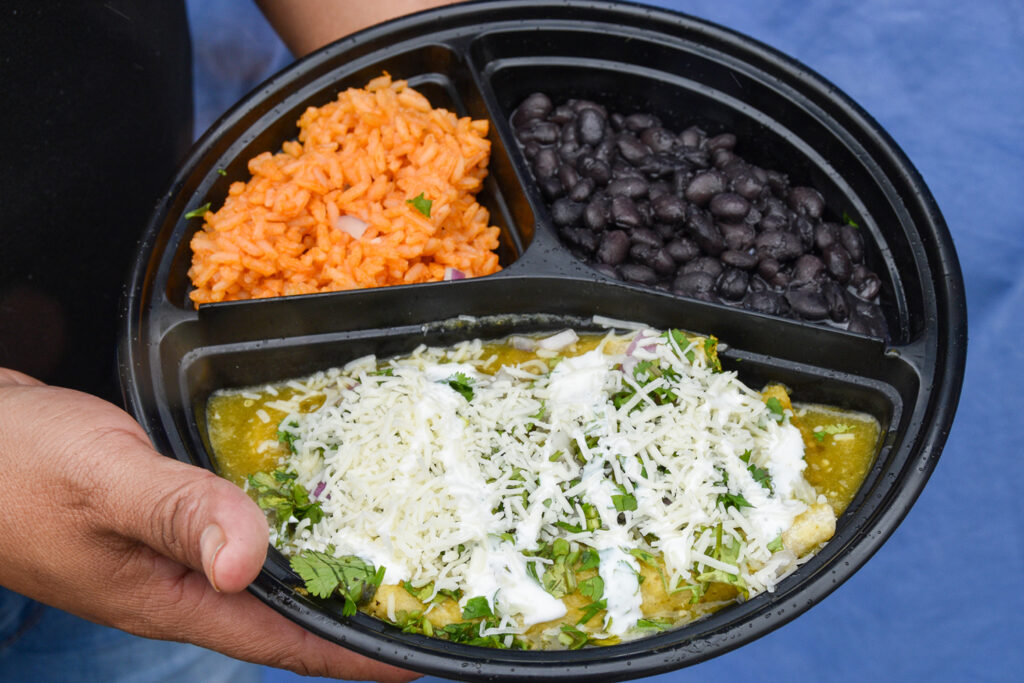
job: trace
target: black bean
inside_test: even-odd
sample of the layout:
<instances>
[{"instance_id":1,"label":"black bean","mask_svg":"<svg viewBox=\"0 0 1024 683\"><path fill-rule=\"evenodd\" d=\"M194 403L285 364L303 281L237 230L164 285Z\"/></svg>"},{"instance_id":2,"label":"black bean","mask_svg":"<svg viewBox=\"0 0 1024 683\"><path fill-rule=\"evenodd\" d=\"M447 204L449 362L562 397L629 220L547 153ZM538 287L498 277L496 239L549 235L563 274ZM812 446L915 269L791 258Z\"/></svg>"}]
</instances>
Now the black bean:
<instances>
[{"instance_id":1,"label":"black bean","mask_svg":"<svg viewBox=\"0 0 1024 683\"><path fill-rule=\"evenodd\" d=\"M563 164L559 167L557 172L559 179L566 190L571 190L579 180L579 175L573 166Z\"/></svg>"},{"instance_id":2,"label":"black bean","mask_svg":"<svg viewBox=\"0 0 1024 683\"><path fill-rule=\"evenodd\" d=\"M587 109L592 109L597 111L607 118L607 113L605 107L595 102L585 99L574 99L567 102L578 115Z\"/></svg>"},{"instance_id":3,"label":"black bean","mask_svg":"<svg viewBox=\"0 0 1024 683\"><path fill-rule=\"evenodd\" d=\"M769 280L769 284L778 289L784 289L792 282L792 275L790 271L786 269L781 269Z\"/></svg>"},{"instance_id":4,"label":"black bean","mask_svg":"<svg viewBox=\"0 0 1024 683\"><path fill-rule=\"evenodd\" d=\"M645 197L648 192L648 185L647 181L640 177L627 176L618 178L608 183L607 190L608 194L612 196L625 196L634 199Z\"/></svg>"},{"instance_id":5,"label":"black bean","mask_svg":"<svg viewBox=\"0 0 1024 683\"><path fill-rule=\"evenodd\" d=\"M618 267L623 279L641 284L652 285L658 280L657 275L651 267L644 265L627 263Z\"/></svg>"},{"instance_id":6,"label":"black bean","mask_svg":"<svg viewBox=\"0 0 1024 683\"><path fill-rule=\"evenodd\" d=\"M804 254L795 261L793 268L793 281L800 284L815 281L821 276L825 269L825 265L820 258L811 254Z\"/></svg>"},{"instance_id":7,"label":"black bean","mask_svg":"<svg viewBox=\"0 0 1024 683\"><path fill-rule=\"evenodd\" d=\"M742 270L734 268L727 268L720 277L717 284L719 295L726 299L736 301L742 299L746 293L749 279L748 274Z\"/></svg>"},{"instance_id":8,"label":"black bean","mask_svg":"<svg viewBox=\"0 0 1024 683\"><path fill-rule=\"evenodd\" d=\"M547 117L548 120L561 125L575 118L576 112L571 107L565 104L555 107Z\"/></svg>"},{"instance_id":9,"label":"black bean","mask_svg":"<svg viewBox=\"0 0 1024 683\"><path fill-rule=\"evenodd\" d=\"M752 226L746 223L719 223L718 227L724 238L727 249L740 251L744 251L750 248L753 244L756 237L756 232Z\"/></svg>"},{"instance_id":10,"label":"black bean","mask_svg":"<svg viewBox=\"0 0 1024 683\"><path fill-rule=\"evenodd\" d=\"M630 245L628 260L635 263L640 263L646 265L651 265L659 249L648 244L634 242Z\"/></svg>"},{"instance_id":11,"label":"black bean","mask_svg":"<svg viewBox=\"0 0 1024 683\"><path fill-rule=\"evenodd\" d=\"M575 224L580 218L584 210L584 205L563 197L554 201L551 207L551 212L552 220L555 225L564 227Z\"/></svg>"},{"instance_id":12,"label":"black bean","mask_svg":"<svg viewBox=\"0 0 1024 683\"><path fill-rule=\"evenodd\" d=\"M766 214L768 215L763 215L757 226L764 232L780 231L786 229L788 222L785 216L773 213Z\"/></svg>"},{"instance_id":13,"label":"black bean","mask_svg":"<svg viewBox=\"0 0 1024 683\"><path fill-rule=\"evenodd\" d=\"M576 122L575 119L561 125L560 129L559 138L559 143L573 143L578 145L581 144L577 132Z\"/></svg>"},{"instance_id":14,"label":"black bean","mask_svg":"<svg viewBox=\"0 0 1024 683\"><path fill-rule=\"evenodd\" d=\"M680 267L679 274L701 273L705 273L716 278L722 274L724 268L721 262L716 258L708 256L700 256L696 258Z\"/></svg>"},{"instance_id":15,"label":"black bean","mask_svg":"<svg viewBox=\"0 0 1024 683\"><path fill-rule=\"evenodd\" d=\"M652 210L649 201L642 198L635 201L638 210L641 215L643 224L646 225L651 225L654 219Z\"/></svg>"},{"instance_id":16,"label":"black bean","mask_svg":"<svg viewBox=\"0 0 1024 683\"><path fill-rule=\"evenodd\" d=\"M672 291L682 295L709 301L714 300L712 295L715 286L716 278L708 273L700 272L693 272L679 275L674 281L672 285Z\"/></svg>"},{"instance_id":17,"label":"black bean","mask_svg":"<svg viewBox=\"0 0 1024 683\"><path fill-rule=\"evenodd\" d=\"M743 222L751 226L755 226L761 221L762 215L760 211L755 208L751 208L747 215L744 217Z\"/></svg>"},{"instance_id":18,"label":"black bean","mask_svg":"<svg viewBox=\"0 0 1024 683\"><path fill-rule=\"evenodd\" d=\"M864 264L858 264L853 267L850 283L854 288L858 288L862 285L866 278L873 274Z\"/></svg>"},{"instance_id":19,"label":"black bean","mask_svg":"<svg viewBox=\"0 0 1024 683\"><path fill-rule=\"evenodd\" d=\"M596 255L599 261L608 264L617 265L623 262L627 257L630 246L630 240L627 233L621 230L611 230L604 233Z\"/></svg>"},{"instance_id":20,"label":"black bean","mask_svg":"<svg viewBox=\"0 0 1024 683\"><path fill-rule=\"evenodd\" d=\"M525 126L517 130L517 136L519 140L523 142L534 141L544 145L555 143L559 137L560 128L557 124L545 121L531 121Z\"/></svg>"},{"instance_id":21,"label":"black bean","mask_svg":"<svg viewBox=\"0 0 1024 683\"><path fill-rule=\"evenodd\" d=\"M793 222L793 229L799 236L804 249L809 250L813 248L815 236L815 227L813 223L804 216L797 216Z\"/></svg>"},{"instance_id":22,"label":"black bean","mask_svg":"<svg viewBox=\"0 0 1024 683\"><path fill-rule=\"evenodd\" d=\"M799 237L789 232L777 231L760 233L755 240L755 248L760 258L770 258L782 262L793 260L803 253L802 245Z\"/></svg>"},{"instance_id":23,"label":"black bean","mask_svg":"<svg viewBox=\"0 0 1024 683\"><path fill-rule=\"evenodd\" d=\"M833 244L822 251L822 258L829 273L841 284L846 284L851 277L853 266L848 253L844 247L840 244Z\"/></svg>"},{"instance_id":24,"label":"black bean","mask_svg":"<svg viewBox=\"0 0 1024 683\"><path fill-rule=\"evenodd\" d=\"M624 122L625 117L620 113L615 112L611 114L608 118L609 123L613 129L613 130L618 131L622 130Z\"/></svg>"},{"instance_id":25,"label":"black bean","mask_svg":"<svg viewBox=\"0 0 1024 683\"><path fill-rule=\"evenodd\" d=\"M775 196L781 198L785 198L788 193L789 186L788 175L774 170L768 170L766 182Z\"/></svg>"},{"instance_id":26,"label":"black bean","mask_svg":"<svg viewBox=\"0 0 1024 683\"><path fill-rule=\"evenodd\" d=\"M622 278L615 267L605 263L595 263L591 267L598 272L606 276L618 280Z\"/></svg>"},{"instance_id":27,"label":"black bean","mask_svg":"<svg viewBox=\"0 0 1024 683\"><path fill-rule=\"evenodd\" d=\"M604 186L611 178L611 169L606 162L589 155L581 156L577 164L577 168L582 176L591 178L598 185Z\"/></svg>"},{"instance_id":28,"label":"black bean","mask_svg":"<svg viewBox=\"0 0 1024 683\"><path fill-rule=\"evenodd\" d=\"M824 201L820 193L816 190L809 187L800 186L790 189L787 199L791 208L798 213L813 218L819 218L822 214L824 207Z\"/></svg>"},{"instance_id":29,"label":"black bean","mask_svg":"<svg viewBox=\"0 0 1024 683\"><path fill-rule=\"evenodd\" d=\"M638 164L648 156L652 154L652 150L633 134L629 133L620 133L616 140L617 149L624 159L632 164Z\"/></svg>"},{"instance_id":30,"label":"black bean","mask_svg":"<svg viewBox=\"0 0 1024 683\"><path fill-rule=\"evenodd\" d=\"M755 255L745 251L731 250L725 250L720 256L721 261L726 264L733 267L745 270L750 270L758 265L758 261Z\"/></svg>"},{"instance_id":31,"label":"black bean","mask_svg":"<svg viewBox=\"0 0 1024 683\"><path fill-rule=\"evenodd\" d=\"M594 195L584 209L582 218L585 226L595 231L599 231L604 230L610 220L610 202L605 195Z\"/></svg>"},{"instance_id":32,"label":"black bean","mask_svg":"<svg viewBox=\"0 0 1024 683\"><path fill-rule=\"evenodd\" d=\"M832 223L822 223L815 226L814 233L814 245L819 251L823 251L839 241L839 231L838 226Z\"/></svg>"},{"instance_id":33,"label":"black bean","mask_svg":"<svg viewBox=\"0 0 1024 683\"><path fill-rule=\"evenodd\" d=\"M537 177L542 179L552 176L556 174L560 165L558 157L553 148L544 148L539 150L533 160L533 168Z\"/></svg>"},{"instance_id":34,"label":"black bean","mask_svg":"<svg viewBox=\"0 0 1024 683\"><path fill-rule=\"evenodd\" d=\"M780 315L786 308L783 297L779 294L770 290L753 290L747 295L743 301L743 306L748 309L760 313L772 315Z\"/></svg>"},{"instance_id":35,"label":"black bean","mask_svg":"<svg viewBox=\"0 0 1024 683\"><path fill-rule=\"evenodd\" d=\"M557 148L557 153L560 159L576 167L581 156L589 154L594 150L588 146L569 142L561 144Z\"/></svg>"},{"instance_id":36,"label":"black bean","mask_svg":"<svg viewBox=\"0 0 1024 683\"><path fill-rule=\"evenodd\" d=\"M685 191L685 197L698 206L702 206L708 203L717 194L725 191L727 184L725 176L717 171L710 171L697 174L690 182Z\"/></svg>"},{"instance_id":37,"label":"black bean","mask_svg":"<svg viewBox=\"0 0 1024 683\"><path fill-rule=\"evenodd\" d=\"M634 132L640 132L648 128L661 125L660 121L656 116L645 113L638 113L627 116L622 123L624 128Z\"/></svg>"},{"instance_id":38,"label":"black bean","mask_svg":"<svg viewBox=\"0 0 1024 683\"><path fill-rule=\"evenodd\" d=\"M705 150L684 148L682 155L683 159L697 169L707 169L710 165L709 155Z\"/></svg>"},{"instance_id":39,"label":"black bean","mask_svg":"<svg viewBox=\"0 0 1024 683\"><path fill-rule=\"evenodd\" d=\"M716 256L722 252L725 248L724 238L709 216L703 212L696 212L688 218L686 225L690 236L704 252Z\"/></svg>"},{"instance_id":40,"label":"black bean","mask_svg":"<svg viewBox=\"0 0 1024 683\"><path fill-rule=\"evenodd\" d=\"M537 154L542 148L539 144L533 141L531 141L523 145L523 153L526 158L531 161L535 158Z\"/></svg>"},{"instance_id":41,"label":"black bean","mask_svg":"<svg viewBox=\"0 0 1024 683\"><path fill-rule=\"evenodd\" d=\"M637 168L643 175L651 179L664 178L671 177L679 166L679 164L675 158L670 155L656 153L647 156L638 163Z\"/></svg>"},{"instance_id":42,"label":"black bean","mask_svg":"<svg viewBox=\"0 0 1024 683\"><path fill-rule=\"evenodd\" d=\"M671 275L678 268L674 258L669 253L666 247L657 250L650 264L653 269L661 276Z\"/></svg>"},{"instance_id":43,"label":"black bean","mask_svg":"<svg viewBox=\"0 0 1024 683\"><path fill-rule=\"evenodd\" d=\"M564 189L560 181L557 176L552 176L540 179L538 183L545 198L551 202L564 195Z\"/></svg>"},{"instance_id":44,"label":"black bean","mask_svg":"<svg viewBox=\"0 0 1024 683\"><path fill-rule=\"evenodd\" d=\"M731 133L722 133L707 140L706 144L708 149L713 150L721 149L732 150L735 146L737 140L735 135Z\"/></svg>"},{"instance_id":45,"label":"black bean","mask_svg":"<svg viewBox=\"0 0 1024 683\"><path fill-rule=\"evenodd\" d=\"M829 312L829 316L834 322L841 323L846 322L849 318L849 307L847 303L844 289L838 284L830 280L826 280L822 285L822 293L828 306Z\"/></svg>"},{"instance_id":46,"label":"black bean","mask_svg":"<svg viewBox=\"0 0 1024 683\"><path fill-rule=\"evenodd\" d=\"M598 248L600 241L600 237L591 231L584 228L572 227L568 227L560 229L560 234L565 241L580 248L588 257L591 254Z\"/></svg>"},{"instance_id":47,"label":"black bean","mask_svg":"<svg viewBox=\"0 0 1024 683\"><path fill-rule=\"evenodd\" d=\"M682 145L691 148L698 148L705 142L706 136L705 132L696 126L691 126L680 133L679 137Z\"/></svg>"},{"instance_id":48,"label":"black bean","mask_svg":"<svg viewBox=\"0 0 1024 683\"><path fill-rule=\"evenodd\" d=\"M879 277L873 273L869 273L863 280L862 284L857 289L857 294L862 298L869 301L874 299L879 293L881 289L881 281Z\"/></svg>"},{"instance_id":49,"label":"black bean","mask_svg":"<svg viewBox=\"0 0 1024 683\"><path fill-rule=\"evenodd\" d=\"M734 153L726 149L718 148L711 153L711 159L714 166L719 169L724 169L731 164L737 162L739 159Z\"/></svg>"},{"instance_id":50,"label":"black bean","mask_svg":"<svg viewBox=\"0 0 1024 683\"><path fill-rule=\"evenodd\" d=\"M685 237L679 237L667 243L665 247L666 252L678 263L684 263L693 259L699 255L699 249L695 242Z\"/></svg>"},{"instance_id":51,"label":"black bean","mask_svg":"<svg viewBox=\"0 0 1024 683\"><path fill-rule=\"evenodd\" d=\"M840 238L843 245L846 249L851 259L855 263L862 263L864 256L864 242L860 229L848 224L844 224L840 229Z\"/></svg>"},{"instance_id":52,"label":"black bean","mask_svg":"<svg viewBox=\"0 0 1024 683\"><path fill-rule=\"evenodd\" d=\"M758 273L766 280L772 280L781 268L781 264L776 260L772 258L764 258L759 261L758 266Z\"/></svg>"},{"instance_id":53,"label":"black bean","mask_svg":"<svg viewBox=\"0 0 1024 683\"><path fill-rule=\"evenodd\" d=\"M641 141L649 147L654 153L663 153L670 152L678 142L676 136L664 128L660 127L650 127L643 131L640 137Z\"/></svg>"},{"instance_id":54,"label":"black bean","mask_svg":"<svg viewBox=\"0 0 1024 683\"><path fill-rule=\"evenodd\" d=\"M604 138L606 129L606 119L600 112L592 108L587 108L580 112L576 120L576 132L580 141L585 144L596 145Z\"/></svg>"},{"instance_id":55,"label":"black bean","mask_svg":"<svg viewBox=\"0 0 1024 683\"><path fill-rule=\"evenodd\" d=\"M876 305L865 302L859 302L855 301L854 309L851 313L848 329L863 334L885 338L886 324L880 308Z\"/></svg>"},{"instance_id":56,"label":"black bean","mask_svg":"<svg viewBox=\"0 0 1024 683\"><path fill-rule=\"evenodd\" d=\"M676 238L677 230L677 226L673 226L655 221L652 224L652 229L661 237L663 241L670 241Z\"/></svg>"},{"instance_id":57,"label":"black bean","mask_svg":"<svg viewBox=\"0 0 1024 683\"><path fill-rule=\"evenodd\" d=\"M678 225L682 224L686 217L686 203L678 197L672 194L663 194L652 199L651 203L654 214L658 221L672 225Z\"/></svg>"},{"instance_id":58,"label":"black bean","mask_svg":"<svg viewBox=\"0 0 1024 683\"><path fill-rule=\"evenodd\" d=\"M611 167L616 154L616 149L614 141L610 137L606 137L594 148L594 157L606 163Z\"/></svg>"},{"instance_id":59,"label":"black bean","mask_svg":"<svg viewBox=\"0 0 1024 683\"><path fill-rule=\"evenodd\" d=\"M630 232L630 237L632 242L639 244L643 244L651 247L660 248L663 244L662 238L652 229L643 227L639 227Z\"/></svg>"},{"instance_id":60,"label":"black bean","mask_svg":"<svg viewBox=\"0 0 1024 683\"><path fill-rule=\"evenodd\" d=\"M611 204L611 213L612 221L617 225L627 228L633 228L638 227L643 224L643 218L634 201L628 197L622 196L612 197Z\"/></svg>"},{"instance_id":61,"label":"black bean","mask_svg":"<svg viewBox=\"0 0 1024 683\"><path fill-rule=\"evenodd\" d=\"M576 182L568 192L568 197L574 201L583 202L587 200L593 192L595 185L594 181L590 178L585 178Z\"/></svg>"},{"instance_id":62,"label":"black bean","mask_svg":"<svg viewBox=\"0 0 1024 683\"><path fill-rule=\"evenodd\" d=\"M713 215L726 221L733 222L737 222L741 220L746 216L750 209L750 202L743 197L737 194L729 192L723 192L714 196L709 203L709 209Z\"/></svg>"},{"instance_id":63,"label":"black bean","mask_svg":"<svg viewBox=\"0 0 1024 683\"><path fill-rule=\"evenodd\" d=\"M523 126L528 121L534 119L542 119L548 115L552 110L553 104L548 96L543 93L537 92L528 96L516 109L512 116L511 121L516 128Z\"/></svg>"},{"instance_id":64,"label":"black bean","mask_svg":"<svg viewBox=\"0 0 1024 683\"><path fill-rule=\"evenodd\" d=\"M754 177L753 172L747 171L734 178L732 182L732 187L735 192L748 200L753 200L759 197L765 185Z\"/></svg>"},{"instance_id":65,"label":"black bean","mask_svg":"<svg viewBox=\"0 0 1024 683\"><path fill-rule=\"evenodd\" d=\"M671 184L663 180L649 182L648 196L652 201L660 196L673 194L673 190Z\"/></svg>"},{"instance_id":66,"label":"black bean","mask_svg":"<svg viewBox=\"0 0 1024 683\"><path fill-rule=\"evenodd\" d=\"M807 320L821 320L829 315L829 306L821 292L817 287L805 285L798 287L792 287L787 290L785 296L792 309L803 318Z\"/></svg>"}]
</instances>

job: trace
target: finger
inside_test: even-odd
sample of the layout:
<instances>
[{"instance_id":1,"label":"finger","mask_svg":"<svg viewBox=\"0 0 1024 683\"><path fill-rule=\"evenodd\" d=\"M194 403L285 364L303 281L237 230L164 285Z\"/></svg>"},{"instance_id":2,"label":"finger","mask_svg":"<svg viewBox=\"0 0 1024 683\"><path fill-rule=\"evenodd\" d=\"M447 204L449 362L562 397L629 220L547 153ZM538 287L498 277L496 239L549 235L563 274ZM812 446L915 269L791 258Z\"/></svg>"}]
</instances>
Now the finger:
<instances>
[{"instance_id":1,"label":"finger","mask_svg":"<svg viewBox=\"0 0 1024 683\"><path fill-rule=\"evenodd\" d=\"M245 588L257 576L265 558L268 542L268 529L264 513L240 488L208 471L161 456L154 451L135 434L125 433L105 440L107 447L115 450L118 457L106 459L117 463L117 472L110 474L119 485L109 487L104 508L113 512L109 523L116 532L143 543L162 555L204 573L216 590L234 593Z\"/></svg>"},{"instance_id":2,"label":"finger","mask_svg":"<svg viewBox=\"0 0 1024 683\"><path fill-rule=\"evenodd\" d=\"M286 669L305 676L324 676L354 680L375 680L398 683L411 680L421 675L370 659L334 644L313 634L275 611L247 592L230 595L215 593L199 574L193 573L181 579L184 584L175 592L179 597L174 610L180 620L177 633L158 635L187 641L209 647L216 645L218 650L239 659Z\"/></svg>"}]
</instances>

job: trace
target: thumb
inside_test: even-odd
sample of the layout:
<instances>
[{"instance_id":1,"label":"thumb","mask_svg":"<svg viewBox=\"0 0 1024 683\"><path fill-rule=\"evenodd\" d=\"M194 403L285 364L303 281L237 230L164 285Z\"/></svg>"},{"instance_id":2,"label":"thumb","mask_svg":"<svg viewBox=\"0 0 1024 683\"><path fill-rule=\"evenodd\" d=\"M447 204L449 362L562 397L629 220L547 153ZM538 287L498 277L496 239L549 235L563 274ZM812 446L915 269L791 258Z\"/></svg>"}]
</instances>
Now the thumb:
<instances>
[{"instance_id":1,"label":"thumb","mask_svg":"<svg viewBox=\"0 0 1024 683\"><path fill-rule=\"evenodd\" d=\"M110 488L123 496L128 492L123 502L112 507L119 510L117 531L188 567L203 572L216 590L232 593L241 591L256 577L265 559L268 542L268 526L263 512L240 488L208 471L156 454L146 443L144 449L135 448L131 456L120 459L121 471L117 477L125 485ZM137 439L133 434L125 437Z\"/></svg>"}]
</instances>

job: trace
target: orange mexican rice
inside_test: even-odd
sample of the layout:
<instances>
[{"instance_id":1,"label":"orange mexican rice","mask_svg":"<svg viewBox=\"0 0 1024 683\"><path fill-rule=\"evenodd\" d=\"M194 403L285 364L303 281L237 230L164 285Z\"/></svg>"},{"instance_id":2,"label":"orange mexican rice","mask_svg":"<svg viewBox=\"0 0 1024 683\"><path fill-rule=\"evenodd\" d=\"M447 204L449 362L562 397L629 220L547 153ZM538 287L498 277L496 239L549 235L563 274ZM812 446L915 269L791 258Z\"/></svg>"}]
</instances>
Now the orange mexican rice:
<instances>
[{"instance_id":1,"label":"orange mexican rice","mask_svg":"<svg viewBox=\"0 0 1024 683\"><path fill-rule=\"evenodd\" d=\"M224 205L217 212L206 210L204 227L191 240L193 259L189 274L195 289L189 294L194 304L443 280L448 275L471 277L496 273L499 229L489 225L489 212L474 200L486 174L490 149L487 121L461 118L446 110L432 108L425 96L385 73L362 89L349 88L328 105L308 108L298 121L298 141L285 142L280 153L265 152L249 160L250 181L232 183Z\"/></svg>"}]
</instances>

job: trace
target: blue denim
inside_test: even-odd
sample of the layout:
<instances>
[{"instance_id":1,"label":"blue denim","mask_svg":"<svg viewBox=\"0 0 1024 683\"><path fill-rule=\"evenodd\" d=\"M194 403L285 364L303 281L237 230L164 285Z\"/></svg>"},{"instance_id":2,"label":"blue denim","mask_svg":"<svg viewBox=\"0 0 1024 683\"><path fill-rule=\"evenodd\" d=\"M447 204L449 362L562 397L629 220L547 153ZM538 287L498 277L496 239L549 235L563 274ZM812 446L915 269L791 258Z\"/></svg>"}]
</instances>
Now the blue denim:
<instances>
[{"instance_id":1,"label":"blue denim","mask_svg":"<svg viewBox=\"0 0 1024 683\"><path fill-rule=\"evenodd\" d=\"M50 681L65 683L152 683L171 681L196 681L204 683L259 683L262 679L262 667L231 659L220 654L191 645L140 638L115 629L97 625L0 587L0 680L4 683L46 683Z\"/></svg>"}]
</instances>

